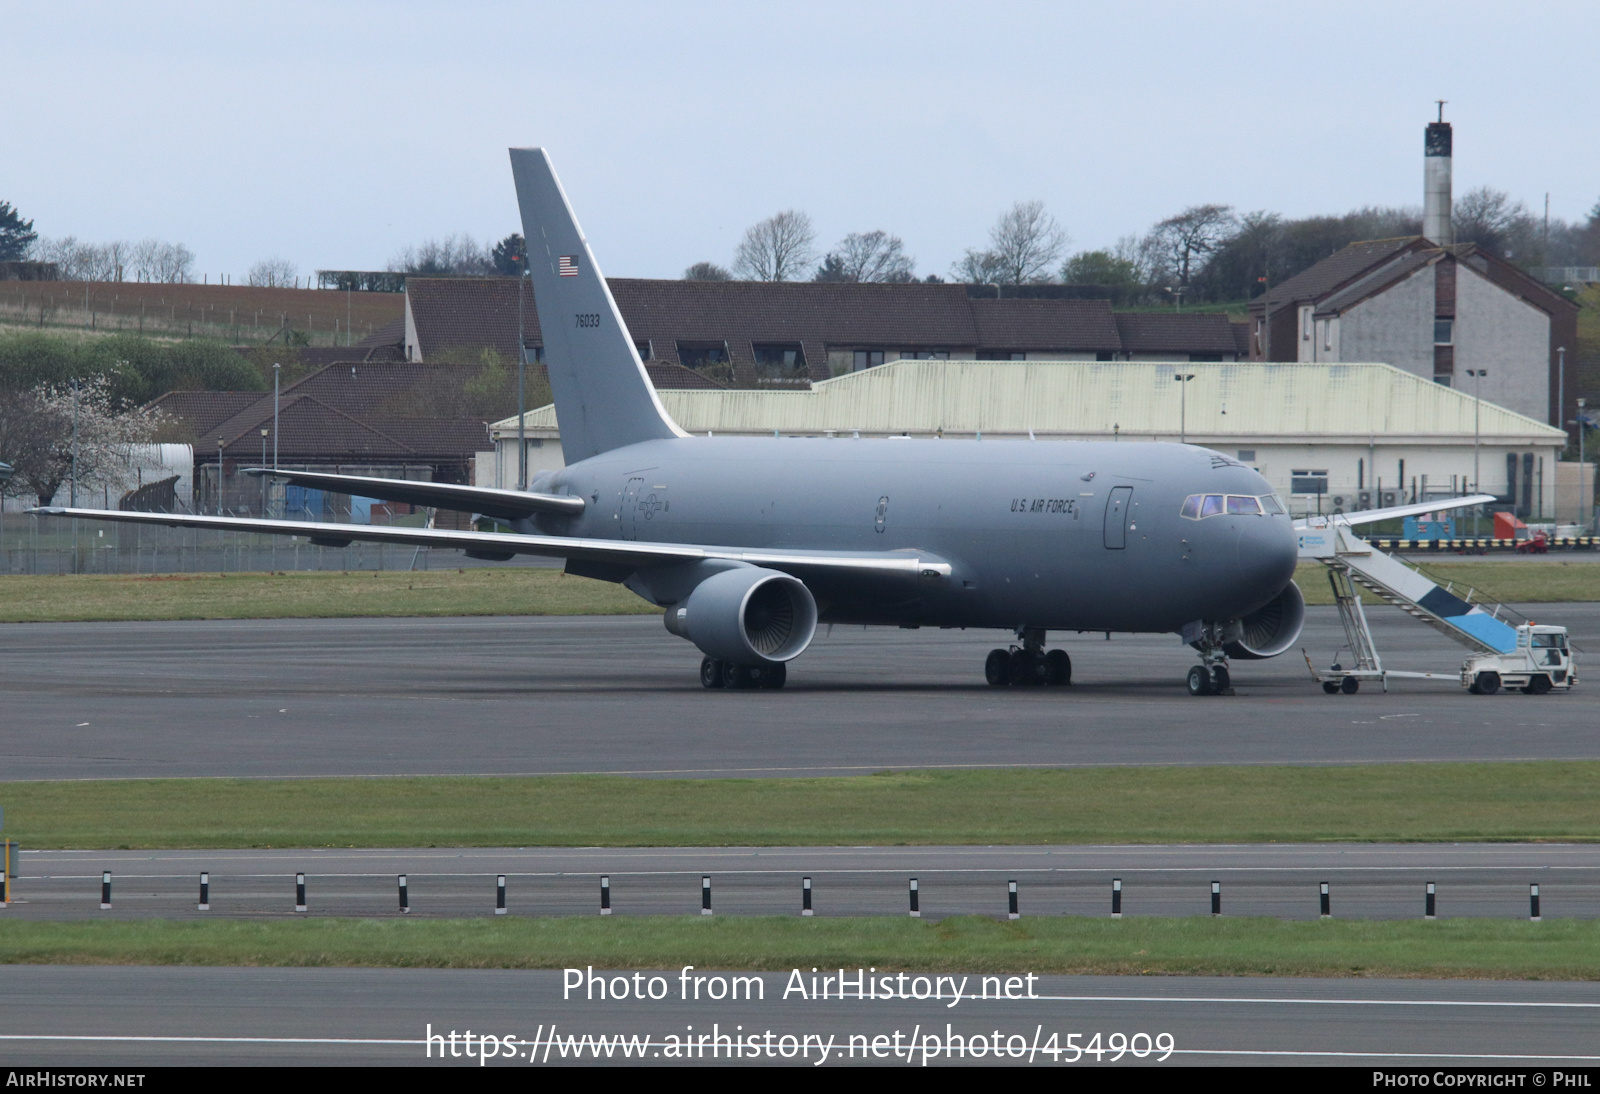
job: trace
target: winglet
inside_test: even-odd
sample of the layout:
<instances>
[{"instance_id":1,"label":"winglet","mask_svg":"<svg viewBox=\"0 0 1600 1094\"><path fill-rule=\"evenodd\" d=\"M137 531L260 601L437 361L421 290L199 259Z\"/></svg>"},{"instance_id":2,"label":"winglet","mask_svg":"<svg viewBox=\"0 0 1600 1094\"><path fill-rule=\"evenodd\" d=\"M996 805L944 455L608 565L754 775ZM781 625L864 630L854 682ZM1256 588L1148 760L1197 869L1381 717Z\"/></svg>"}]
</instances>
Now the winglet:
<instances>
[{"instance_id":1,"label":"winglet","mask_svg":"<svg viewBox=\"0 0 1600 1094\"><path fill-rule=\"evenodd\" d=\"M543 352L556 407L563 451L568 463L640 441L687 436L668 416L651 383L546 154L540 147L509 150L524 230L530 275L543 338Z\"/></svg>"}]
</instances>

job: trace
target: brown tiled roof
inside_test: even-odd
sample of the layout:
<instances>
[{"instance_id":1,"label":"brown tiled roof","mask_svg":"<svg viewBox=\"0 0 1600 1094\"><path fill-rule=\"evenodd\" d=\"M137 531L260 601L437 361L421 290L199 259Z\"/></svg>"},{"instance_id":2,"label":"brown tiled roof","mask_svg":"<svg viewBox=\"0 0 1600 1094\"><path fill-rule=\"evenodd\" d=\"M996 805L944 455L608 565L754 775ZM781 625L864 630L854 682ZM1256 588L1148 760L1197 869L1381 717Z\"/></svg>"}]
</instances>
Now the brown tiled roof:
<instances>
[{"instance_id":1,"label":"brown tiled roof","mask_svg":"<svg viewBox=\"0 0 1600 1094\"><path fill-rule=\"evenodd\" d=\"M403 316L387 322L375 330L369 335L356 343L356 347L369 348L401 347L402 355L405 329L405 322Z\"/></svg>"},{"instance_id":2,"label":"brown tiled roof","mask_svg":"<svg viewBox=\"0 0 1600 1094\"><path fill-rule=\"evenodd\" d=\"M1338 314L1408 278L1418 271L1439 261L1446 254L1442 250L1431 248L1405 252L1348 282L1344 287L1320 299L1316 306L1316 315Z\"/></svg>"},{"instance_id":3,"label":"brown tiled roof","mask_svg":"<svg viewBox=\"0 0 1600 1094\"><path fill-rule=\"evenodd\" d=\"M165 415L182 423L198 434L204 435L262 398L262 393L255 392L173 391L165 394L152 401L148 406L162 410Z\"/></svg>"},{"instance_id":4,"label":"brown tiled roof","mask_svg":"<svg viewBox=\"0 0 1600 1094\"><path fill-rule=\"evenodd\" d=\"M1271 287L1266 296L1266 303L1274 310L1286 305L1318 299L1406 252L1434 248L1423 236L1412 236L1353 243L1282 283ZM1252 304L1258 310L1262 300L1259 296Z\"/></svg>"},{"instance_id":5,"label":"brown tiled roof","mask_svg":"<svg viewBox=\"0 0 1600 1094\"><path fill-rule=\"evenodd\" d=\"M442 351L453 347L492 348L513 362L518 357L518 287L523 285L523 330L528 345L543 344L531 291L520 278L424 278L410 277L406 285L407 302L413 316L422 360L436 359Z\"/></svg>"},{"instance_id":6,"label":"brown tiled roof","mask_svg":"<svg viewBox=\"0 0 1600 1094\"><path fill-rule=\"evenodd\" d=\"M1019 299L968 299L974 321L979 349L1022 351L1116 351L1123 346L1109 300Z\"/></svg>"},{"instance_id":7,"label":"brown tiled roof","mask_svg":"<svg viewBox=\"0 0 1600 1094\"><path fill-rule=\"evenodd\" d=\"M1251 353L1252 325L1248 322L1230 321L1234 342L1234 351L1241 361L1247 359Z\"/></svg>"},{"instance_id":8,"label":"brown tiled roof","mask_svg":"<svg viewBox=\"0 0 1600 1094\"><path fill-rule=\"evenodd\" d=\"M1231 355L1237 352L1231 323L1226 315L1218 313L1123 313L1116 315L1116 325L1121 338L1123 350L1132 360L1138 360L1141 353L1191 353Z\"/></svg>"},{"instance_id":9,"label":"brown tiled roof","mask_svg":"<svg viewBox=\"0 0 1600 1094\"><path fill-rule=\"evenodd\" d=\"M724 385L719 384L700 373L679 364L652 359L644 362L645 369L653 386L658 390L703 389L721 389Z\"/></svg>"}]
</instances>

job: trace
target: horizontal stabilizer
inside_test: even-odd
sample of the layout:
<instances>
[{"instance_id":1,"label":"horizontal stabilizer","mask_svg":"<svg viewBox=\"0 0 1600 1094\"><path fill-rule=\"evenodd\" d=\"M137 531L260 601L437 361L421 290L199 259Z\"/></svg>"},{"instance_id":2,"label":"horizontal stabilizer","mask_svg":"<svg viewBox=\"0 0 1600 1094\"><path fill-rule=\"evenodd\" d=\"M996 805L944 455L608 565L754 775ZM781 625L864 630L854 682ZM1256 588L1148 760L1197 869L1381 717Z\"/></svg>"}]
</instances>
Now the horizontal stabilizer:
<instances>
[{"instance_id":1,"label":"horizontal stabilizer","mask_svg":"<svg viewBox=\"0 0 1600 1094\"><path fill-rule=\"evenodd\" d=\"M576 515L585 509L584 499L573 496L475 487L457 484L262 468L246 468L244 474L277 478L296 485L362 497L483 514L505 520L523 519L541 513Z\"/></svg>"}]
</instances>

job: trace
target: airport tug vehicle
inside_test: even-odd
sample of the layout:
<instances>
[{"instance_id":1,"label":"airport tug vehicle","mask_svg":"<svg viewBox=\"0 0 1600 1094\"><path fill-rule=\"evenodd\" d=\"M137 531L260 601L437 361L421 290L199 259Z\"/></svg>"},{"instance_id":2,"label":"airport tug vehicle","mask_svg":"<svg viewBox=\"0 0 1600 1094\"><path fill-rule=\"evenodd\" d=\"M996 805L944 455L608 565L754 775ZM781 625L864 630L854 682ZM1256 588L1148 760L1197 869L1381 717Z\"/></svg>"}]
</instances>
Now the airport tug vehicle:
<instances>
[{"instance_id":1,"label":"airport tug vehicle","mask_svg":"<svg viewBox=\"0 0 1600 1094\"><path fill-rule=\"evenodd\" d=\"M1299 556L1325 565L1354 666L1335 664L1320 672L1302 650L1312 677L1327 694L1356 694L1364 680L1377 680L1386 692L1389 678L1456 680L1473 694L1489 695L1510 687L1531 695L1570 690L1578 681L1577 665L1564 627L1506 620L1510 609L1476 599L1475 589L1457 590L1452 583L1439 584L1418 568L1372 546L1355 533L1349 523L1338 516L1309 520L1299 531ZM1386 670L1373 640L1358 590L1365 590L1473 650L1457 673Z\"/></svg>"},{"instance_id":2,"label":"airport tug vehicle","mask_svg":"<svg viewBox=\"0 0 1600 1094\"><path fill-rule=\"evenodd\" d=\"M1517 688L1528 694L1545 694L1553 690L1568 690L1578 682L1577 671L1565 627L1527 623L1516 626L1516 648L1508 653L1481 654L1463 661L1459 682L1473 694L1493 694L1502 688Z\"/></svg>"}]
</instances>

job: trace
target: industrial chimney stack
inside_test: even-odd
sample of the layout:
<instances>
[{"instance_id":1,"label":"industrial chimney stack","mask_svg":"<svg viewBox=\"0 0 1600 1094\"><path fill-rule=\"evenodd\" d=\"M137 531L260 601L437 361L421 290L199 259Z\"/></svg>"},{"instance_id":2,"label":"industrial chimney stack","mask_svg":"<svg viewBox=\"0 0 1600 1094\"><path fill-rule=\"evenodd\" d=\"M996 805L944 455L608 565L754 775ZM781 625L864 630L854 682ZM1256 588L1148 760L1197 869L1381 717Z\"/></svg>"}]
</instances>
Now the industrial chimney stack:
<instances>
[{"instance_id":1,"label":"industrial chimney stack","mask_svg":"<svg viewBox=\"0 0 1600 1094\"><path fill-rule=\"evenodd\" d=\"M1441 101L1438 122L1427 124L1425 136L1425 190L1423 234L1430 241L1442 247L1455 243L1451 218L1452 126L1442 121L1442 105Z\"/></svg>"}]
</instances>

